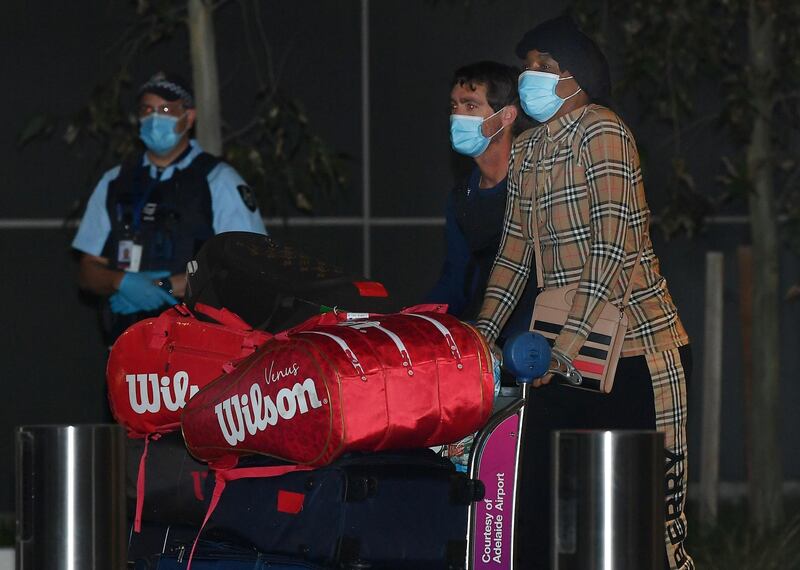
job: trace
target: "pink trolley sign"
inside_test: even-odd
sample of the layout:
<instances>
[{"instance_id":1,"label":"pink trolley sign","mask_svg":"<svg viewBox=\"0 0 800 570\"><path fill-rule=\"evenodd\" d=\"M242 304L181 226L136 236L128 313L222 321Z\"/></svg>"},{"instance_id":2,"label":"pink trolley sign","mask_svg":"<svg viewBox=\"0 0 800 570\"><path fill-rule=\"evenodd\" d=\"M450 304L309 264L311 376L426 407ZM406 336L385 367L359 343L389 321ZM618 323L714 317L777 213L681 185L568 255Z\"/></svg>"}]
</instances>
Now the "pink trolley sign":
<instances>
[{"instance_id":1,"label":"pink trolley sign","mask_svg":"<svg viewBox=\"0 0 800 570\"><path fill-rule=\"evenodd\" d=\"M476 477L481 480L485 488L485 497L474 505L474 517L470 525L470 570L511 570L513 566L515 491L518 443L522 418L520 413L514 413L503 420L490 432L477 458Z\"/></svg>"}]
</instances>

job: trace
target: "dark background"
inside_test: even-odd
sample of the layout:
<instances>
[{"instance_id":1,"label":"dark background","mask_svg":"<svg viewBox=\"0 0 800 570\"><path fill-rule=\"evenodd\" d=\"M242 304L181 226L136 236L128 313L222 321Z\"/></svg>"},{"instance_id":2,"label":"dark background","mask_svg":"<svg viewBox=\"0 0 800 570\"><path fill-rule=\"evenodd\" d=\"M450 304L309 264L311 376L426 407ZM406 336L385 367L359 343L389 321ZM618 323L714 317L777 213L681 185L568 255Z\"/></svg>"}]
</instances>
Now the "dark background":
<instances>
[{"instance_id":1,"label":"dark background","mask_svg":"<svg viewBox=\"0 0 800 570\"><path fill-rule=\"evenodd\" d=\"M100 173L93 167L97 149L88 144L78 156L56 137L18 149L15 141L23 127L35 114L71 115L85 103L93 86L113 72L117 63L109 49L134 11L127 0L81 0L74 2L9 2L0 21L0 59L2 127L0 134L2 189L0 193L0 299L3 303L0 351L4 397L0 406L0 512L13 510L13 427L20 424L93 422L107 419L104 385L105 352L97 330L94 309L76 290L76 266L68 248L74 230L58 227L77 202L86 199ZM562 2L383 0L369 3L371 217L441 218L446 192L470 164L453 156L448 140L448 97L450 76L457 66L485 58L517 64L512 47L526 29L561 12ZM361 1L263 2L266 29L276 56L286 60L281 82L286 91L303 101L314 129L336 149L349 154L347 191L317 216L360 216L362 183ZM737 247L748 242L748 228L743 222L713 223L699 238L664 240L659 229L654 230L655 247L695 349L695 377L690 389L690 445L697 478L701 410L705 251L725 253L725 331L721 478L725 481L744 480L743 405L739 326ZM405 305L418 302L437 276L443 253L442 223L423 225L381 225L370 230L372 277L382 281ZM221 8L215 22L224 114L232 127L247 120L254 85L247 71L247 52L236 2ZM363 266L361 226L285 227L273 222L269 230L303 245L350 271L360 272ZM793 373L800 363L797 326L800 302L783 306L782 362L783 442L800 429L800 418L795 410L800 390ZM649 161L644 174L649 200L657 214L664 201L662 184L666 166L659 159L662 130L641 120L632 104L619 106ZM173 39L150 50L135 68L134 84L156 69L189 69L186 34L180 30ZM698 138L694 160L709 166L698 178L699 185L711 186L718 159L714 140ZM786 479L800 479L800 457L786 444L783 457ZM797 258L785 251L782 267L784 289L800 275Z\"/></svg>"}]
</instances>

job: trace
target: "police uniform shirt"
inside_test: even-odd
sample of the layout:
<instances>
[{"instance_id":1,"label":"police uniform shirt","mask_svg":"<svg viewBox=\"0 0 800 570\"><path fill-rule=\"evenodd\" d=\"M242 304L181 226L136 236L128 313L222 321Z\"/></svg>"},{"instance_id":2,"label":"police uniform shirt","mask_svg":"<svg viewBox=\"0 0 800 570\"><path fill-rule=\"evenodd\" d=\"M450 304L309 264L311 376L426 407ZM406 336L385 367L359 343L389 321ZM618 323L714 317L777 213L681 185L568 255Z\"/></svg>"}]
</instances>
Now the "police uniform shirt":
<instances>
[{"instance_id":1,"label":"police uniform shirt","mask_svg":"<svg viewBox=\"0 0 800 570\"><path fill-rule=\"evenodd\" d=\"M266 235L267 233L259 210L256 206L252 192L235 169L227 163L221 162L206 176L211 196L213 232L217 234L230 231L245 231ZM82 252L96 256L100 256L111 231L111 224L106 205L109 184L119 176L121 166L116 166L105 173L96 186L88 202L86 210L76 235L72 243L72 247ZM142 165L149 168L150 177L162 181L169 180L177 170L184 170L204 151L195 140L190 140L189 152L176 163L169 165L159 173L157 167L150 162L145 152Z\"/></svg>"}]
</instances>

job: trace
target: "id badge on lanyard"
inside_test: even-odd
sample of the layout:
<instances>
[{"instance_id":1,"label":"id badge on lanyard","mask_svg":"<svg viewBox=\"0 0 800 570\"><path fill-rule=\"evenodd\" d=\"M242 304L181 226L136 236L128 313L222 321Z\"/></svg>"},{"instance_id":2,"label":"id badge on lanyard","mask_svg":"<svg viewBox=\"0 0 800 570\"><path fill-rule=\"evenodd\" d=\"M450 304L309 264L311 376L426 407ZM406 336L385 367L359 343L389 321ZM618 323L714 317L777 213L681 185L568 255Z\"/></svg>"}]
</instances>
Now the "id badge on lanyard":
<instances>
[{"instance_id":1,"label":"id badge on lanyard","mask_svg":"<svg viewBox=\"0 0 800 570\"><path fill-rule=\"evenodd\" d=\"M138 242L136 238L139 234L139 230L141 222L142 214L152 190L156 183L156 180L148 180L145 185L140 198L134 207L131 223L131 227L126 226L126 236L118 242L117 265L120 269L131 272L139 272L141 267L143 244ZM142 170L139 170L134 180L135 186L140 186ZM119 218L122 212L118 212Z\"/></svg>"},{"instance_id":2,"label":"id badge on lanyard","mask_svg":"<svg viewBox=\"0 0 800 570\"><path fill-rule=\"evenodd\" d=\"M118 255L117 264L118 268L131 272L139 272L141 264L142 254L142 245L137 243L132 239L124 239L119 241L118 248Z\"/></svg>"}]
</instances>

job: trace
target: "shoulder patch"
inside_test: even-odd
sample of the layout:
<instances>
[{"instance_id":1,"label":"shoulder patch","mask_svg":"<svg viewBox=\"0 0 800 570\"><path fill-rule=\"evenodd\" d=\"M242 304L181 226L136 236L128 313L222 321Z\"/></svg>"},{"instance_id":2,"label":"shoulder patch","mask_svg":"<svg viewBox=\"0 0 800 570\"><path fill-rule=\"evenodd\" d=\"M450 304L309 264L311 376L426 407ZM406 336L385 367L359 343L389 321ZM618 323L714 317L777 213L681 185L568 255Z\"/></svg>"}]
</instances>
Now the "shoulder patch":
<instances>
[{"instance_id":1,"label":"shoulder patch","mask_svg":"<svg viewBox=\"0 0 800 570\"><path fill-rule=\"evenodd\" d=\"M251 212L255 212L258 206L255 195L254 191L249 186L242 184L244 185L238 185L237 189L244 203Z\"/></svg>"}]
</instances>

